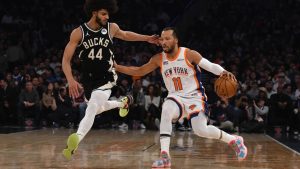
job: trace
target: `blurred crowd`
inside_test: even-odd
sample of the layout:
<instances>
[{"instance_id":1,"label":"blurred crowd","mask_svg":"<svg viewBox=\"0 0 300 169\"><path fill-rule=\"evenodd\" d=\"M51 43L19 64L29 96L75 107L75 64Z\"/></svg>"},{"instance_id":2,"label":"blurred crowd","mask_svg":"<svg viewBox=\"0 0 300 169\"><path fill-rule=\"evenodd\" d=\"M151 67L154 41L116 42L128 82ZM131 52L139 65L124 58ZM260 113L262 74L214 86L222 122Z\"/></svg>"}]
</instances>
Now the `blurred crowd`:
<instances>
[{"instance_id":1,"label":"blurred crowd","mask_svg":"<svg viewBox=\"0 0 300 169\"><path fill-rule=\"evenodd\" d=\"M287 131L298 132L300 127L300 48L295 44L300 44L300 17L296 10L300 8L300 2L296 0L289 0L285 1L275 0L260 1L256 0L243 1L215 0L209 6L207 12L196 17L186 33L189 38L182 43L187 47L197 50L205 57L212 61L221 65L235 74L239 82L239 88L236 96L229 99L221 99L217 97L213 89L213 83L217 77L206 71L202 71L202 82L206 89L210 111L210 123L228 131L253 132L262 132L269 126L280 126ZM67 82L62 71L61 62L64 47L68 40L70 31L80 24L87 20L83 11L83 2L71 0L59 1L60 0L49 1L27 0L0 1L0 124L7 125L58 127L76 127L84 115L86 104L83 91L81 97L72 100L68 95ZM108 113L102 113L96 117L94 127L114 127L140 129L157 129L159 125L161 106L167 93L158 70L143 77L132 77L120 74L117 87L113 89L111 100L118 100L128 94L132 94L136 102L131 106L129 115L125 118L119 117L118 110L112 110ZM112 22L117 22L122 29L145 34L158 34L164 27L176 22L180 15L193 0L169 0L165 1L153 0L124 0L118 1L120 9L117 14L111 17ZM160 51L159 47L141 42L126 42L115 40L115 53L118 63L125 65L133 65L138 66L147 62L153 54ZM78 58L74 57L72 66L75 77L80 81L80 64ZM175 127L179 130L190 130L191 126L187 119L182 119Z\"/></svg>"}]
</instances>

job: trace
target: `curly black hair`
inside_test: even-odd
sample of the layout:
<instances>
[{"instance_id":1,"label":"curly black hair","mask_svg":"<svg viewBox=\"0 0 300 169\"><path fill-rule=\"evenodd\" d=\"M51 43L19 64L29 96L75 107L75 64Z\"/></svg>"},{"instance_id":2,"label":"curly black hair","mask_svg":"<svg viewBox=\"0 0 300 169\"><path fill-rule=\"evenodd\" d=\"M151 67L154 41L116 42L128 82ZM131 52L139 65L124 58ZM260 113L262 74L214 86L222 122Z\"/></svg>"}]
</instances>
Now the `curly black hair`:
<instances>
[{"instance_id":1,"label":"curly black hair","mask_svg":"<svg viewBox=\"0 0 300 169\"><path fill-rule=\"evenodd\" d=\"M97 11L102 9L106 9L109 13L110 14L116 13L118 10L117 1L115 0L86 0L84 5L84 9L88 17L91 17L93 11Z\"/></svg>"}]
</instances>

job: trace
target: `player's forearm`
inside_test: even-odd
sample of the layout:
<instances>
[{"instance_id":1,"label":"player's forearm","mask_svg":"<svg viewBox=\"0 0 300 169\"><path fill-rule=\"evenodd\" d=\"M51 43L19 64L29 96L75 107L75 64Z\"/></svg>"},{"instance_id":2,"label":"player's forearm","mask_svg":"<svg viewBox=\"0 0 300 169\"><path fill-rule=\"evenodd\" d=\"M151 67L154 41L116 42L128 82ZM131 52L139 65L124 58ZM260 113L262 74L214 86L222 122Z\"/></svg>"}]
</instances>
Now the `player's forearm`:
<instances>
[{"instance_id":1,"label":"player's forearm","mask_svg":"<svg viewBox=\"0 0 300 169\"><path fill-rule=\"evenodd\" d=\"M150 38L149 37L148 35L143 35L129 31L126 31L124 37L123 41L124 40L129 41L146 41Z\"/></svg>"},{"instance_id":2,"label":"player's forearm","mask_svg":"<svg viewBox=\"0 0 300 169\"><path fill-rule=\"evenodd\" d=\"M226 70L219 65L214 63L213 63L204 58L202 58L199 63L199 66L208 71L216 75L219 75L224 71Z\"/></svg>"},{"instance_id":3,"label":"player's forearm","mask_svg":"<svg viewBox=\"0 0 300 169\"><path fill-rule=\"evenodd\" d=\"M118 72L133 76L141 76L145 75L143 71L141 71L139 67L135 67L131 66L130 67L126 66L118 65L116 66L115 67L116 71L118 71Z\"/></svg>"},{"instance_id":4,"label":"player's forearm","mask_svg":"<svg viewBox=\"0 0 300 169\"><path fill-rule=\"evenodd\" d=\"M65 59L64 57L62 63L62 68L68 82L74 79L72 73L70 62L70 60Z\"/></svg>"}]
</instances>

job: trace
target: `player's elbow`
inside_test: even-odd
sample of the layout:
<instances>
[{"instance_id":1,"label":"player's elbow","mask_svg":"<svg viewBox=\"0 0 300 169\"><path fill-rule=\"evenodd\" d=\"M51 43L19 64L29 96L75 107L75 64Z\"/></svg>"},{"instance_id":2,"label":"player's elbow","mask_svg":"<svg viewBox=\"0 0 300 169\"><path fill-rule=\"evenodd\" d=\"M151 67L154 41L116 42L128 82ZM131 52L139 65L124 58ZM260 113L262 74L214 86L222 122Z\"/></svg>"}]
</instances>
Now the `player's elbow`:
<instances>
[{"instance_id":1,"label":"player's elbow","mask_svg":"<svg viewBox=\"0 0 300 169\"><path fill-rule=\"evenodd\" d=\"M67 57L63 57L62 62L62 67L63 71L66 71L64 70L68 68L71 67L71 59Z\"/></svg>"}]
</instances>

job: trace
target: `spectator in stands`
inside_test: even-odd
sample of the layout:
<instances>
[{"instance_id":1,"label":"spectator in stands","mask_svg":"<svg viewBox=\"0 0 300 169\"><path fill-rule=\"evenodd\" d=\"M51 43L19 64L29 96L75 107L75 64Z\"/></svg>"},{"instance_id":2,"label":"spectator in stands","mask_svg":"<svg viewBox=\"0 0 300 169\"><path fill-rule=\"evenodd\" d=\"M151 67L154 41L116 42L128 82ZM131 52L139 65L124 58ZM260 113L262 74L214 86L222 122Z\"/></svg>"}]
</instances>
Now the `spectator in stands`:
<instances>
[{"instance_id":1,"label":"spectator in stands","mask_svg":"<svg viewBox=\"0 0 300 169\"><path fill-rule=\"evenodd\" d=\"M146 128L152 128L150 129L156 128L152 125L155 124L157 129L160 128L156 125L159 124L160 115L161 115L160 105L161 101L161 97L157 95L157 90L154 85L153 86L152 84L148 86L146 95L145 96L145 102L146 118L147 124L145 125L150 126Z\"/></svg>"},{"instance_id":2,"label":"spectator in stands","mask_svg":"<svg viewBox=\"0 0 300 169\"><path fill-rule=\"evenodd\" d=\"M45 85L44 87L43 81L41 81L42 78L37 77L33 77L32 80L33 87L36 89L39 95L39 98L42 98L43 96L44 91L47 89Z\"/></svg>"},{"instance_id":3,"label":"spectator in stands","mask_svg":"<svg viewBox=\"0 0 300 169\"><path fill-rule=\"evenodd\" d=\"M279 85L277 88L277 93L272 95L271 94L270 103L270 112L268 118L269 116L269 124L273 126L275 125L282 126L285 128L288 127L291 120L291 114L293 110L291 98L283 92L283 86Z\"/></svg>"},{"instance_id":4,"label":"spectator in stands","mask_svg":"<svg viewBox=\"0 0 300 169\"><path fill-rule=\"evenodd\" d=\"M291 100L293 105L294 105L294 101L295 102L297 98L295 97L293 91L292 93L292 88L291 84L285 84L283 87L284 91L283 92L290 97Z\"/></svg>"},{"instance_id":5,"label":"spectator in stands","mask_svg":"<svg viewBox=\"0 0 300 169\"><path fill-rule=\"evenodd\" d=\"M39 105L39 101L40 101L38 93L33 87L32 82L26 82L26 84L25 89L21 91L19 98L19 106L18 110L19 116L19 125L23 125L25 118L34 118L34 124L35 126L39 126L40 121L39 120L40 116Z\"/></svg>"},{"instance_id":6,"label":"spectator in stands","mask_svg":"<svg viewBox=\"0 0 300 169\"><path fill-rule=\"evenodd\" d=\"M46 91L43 93L42 98L42 109L41 118L43 121L42 125L45 126L50 125L52 122L49 117L56 113L57 105L56 106L55 94L54 87L53 83L49 83Z\"/></svg>"},{"instance_id":7,"label":"spectator in stands","mask_svg":"<svg viewBox=\"0 0 300 169\"><path fill-rule=\"evenodd\" d=\"M259 91L257 81L250 81L250 90L248 90L247 95L250 96L251 99L253 99L258 95Z\"/></svg>"},{"instance_id":8,"label":"spectator in stands","mask_svg":"<svg viewBox=\"0 0 300 169\"><path fill-rule=\"evenodd\" d=\"M279 86L284 87L284 85L289 84L290 84L290 79L282 72L278 73L274 78L275 80L275 84L273 86L273 90L277 92L278 85Z\"/></svg>"},{"instance_id":9,"label":"spectator in stands","mask_svg":"<svg viewBox=\"0 0 300 169\"><path fill-rule=\"evenodd\" d=\"M21 88L22 86L21 87L22 84L22 79L24 78L20 71L20 68L18 67L14 67L13 74L12 75L12 79L15 81L16 85L20 86Z\"/></svg>"},{"instance_id":10,"label":"spectator in stands","mask_svg":"<svg viewBox=\"0 0 300 169\"><path fill-rule=\"evenodd\" d=\"M121 82L119 86L122 91L123 94L126 95L129 93L130 93L131 89L130 83L128 79L129 78L123 78L121 81Z\"/></svg>"},{"instance_id":11,"label":"spectator in stands","mask_svg":"<svg viewBox=\"0 0 300 169\"><path fill-rule=\"evenodd\" d=\"M8 85L7 81L4 79L0 79L0 119L0 124L15 124L15 123L17 120L17 108L16 108L19 92L20 91L16 88Z\"/></svg>"},{"instance_id":12,"label":"spectator in stands","mask_svg":"<svg viewBox=\"0 0 300 169\"><path fill-rule=\"evenodd\" d=\"M269 99L272 97L270 96L274 94L277 92L273 90L273 82L271 81L267 81L265 85L266 90L267 94L267 98Z\"/></svg>"},{"instance_id":13,"label":"spectator in stands","mask_svg":"<svg viewBox=\"0 0 300 169\"><path fill-rule=\"evenodd\" d=\"M230 121L229 117L232 112L232 107L229 103L228 99L224 98L221 98L221 100L218 100L215 105L214 103L211 107L211 117L214 122L213 125L217 126L221 129L228 132L232 132L234 129L234 125L232 121Z\"/></svg>"},{"instance_id":14,"label":"spectator in stands","mask_svg":"<svg viewBox=\"0 0 300 169\"><path fill-rule=\"evenodd\" d=\"M242 95L236 100L236 104L234 110L232 118L235 125L236 126L241 126L242 123L248 120L249 108L249 99L247 95Z\"/></svg>"},{"instance_id":15,"label":"spectator in stands","mask_svg":"<svg viewBox=\"0 0 300 169\"><path fill-rule=\"evenodd\" d=\"M268 99L267 93L267 89L264 87L259 87L258 90L259 90L258 94L255 98L255 100L260 100L260 99L265 101L266 103Z\"/></svg>"},{"instance_id":16,"label":"spectator in stands","mask_svg":"<svg viewBox=\"0 0 300 169\"><path fill-rule=\"evenodd\" d=\"M75 119L76 119L76 115L73 111L71 98L67 95L67 91L65 87L60 87L57 98L56 97L57 111L58 116L55 117L57 118L53 120L56 122L58 122L58 124L67 128L74 127Z\"/></svg>"},{"instance_id":17,"label":"spectator in stands","mask_svg":"<svg viewBox=\"0 0 300 169\"><path fill-rule=\"evenodd\" d=\"M295 88L294 92L294 97L298 99L300 96L300 73L296 74L294 78L295 80L294 81L296 90Z\"/></svg>"},{"instance_id":18,"label":"spectator in stands","mask_svg":"<svg viewBox=\"0 0 300 169\"><path fill-rule=\"evenodd\" d=\"M134 103L130 106L130 116L132 116L132 120L133 119L137 121L138 128L145 129L146 129L145 122L144 123L145 115L145 100L144 91L142 87L142 84L141 79L138 79L134 81L131 95L132 95L134 99Z\"/></svg>"}]
</instances>

